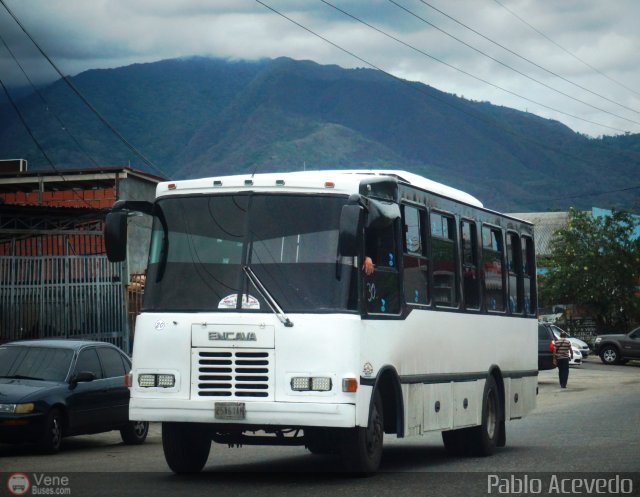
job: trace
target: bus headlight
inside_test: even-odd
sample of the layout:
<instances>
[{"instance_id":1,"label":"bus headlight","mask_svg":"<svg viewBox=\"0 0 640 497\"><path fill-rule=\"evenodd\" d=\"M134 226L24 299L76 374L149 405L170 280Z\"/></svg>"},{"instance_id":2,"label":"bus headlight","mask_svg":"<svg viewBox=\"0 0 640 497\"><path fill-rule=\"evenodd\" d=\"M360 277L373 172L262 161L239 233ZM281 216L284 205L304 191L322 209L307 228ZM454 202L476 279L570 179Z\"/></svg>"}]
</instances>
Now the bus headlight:
<instances>
[{"instance_id":1,"label":"bus headlight","mask_svg":"<svg viewBox=\"0 0 640 497\"><path fill-rule=\"evenodd\" d=\"M143 388L157 387L162 388L173 388L175 385L175 375L171 374L139 374L138 377L138 385Z\"/></svg>"},{"instance_id":2,"label":"bus headlight","mask_svg":"<svg viewBox=\"0 0 640 497\"><path fill-rule=\"evenodd\" d=\"M330 377L291 377L291 389L295 391L330 391L332 387L332 382Z\"/></svg>"}]
</instances>

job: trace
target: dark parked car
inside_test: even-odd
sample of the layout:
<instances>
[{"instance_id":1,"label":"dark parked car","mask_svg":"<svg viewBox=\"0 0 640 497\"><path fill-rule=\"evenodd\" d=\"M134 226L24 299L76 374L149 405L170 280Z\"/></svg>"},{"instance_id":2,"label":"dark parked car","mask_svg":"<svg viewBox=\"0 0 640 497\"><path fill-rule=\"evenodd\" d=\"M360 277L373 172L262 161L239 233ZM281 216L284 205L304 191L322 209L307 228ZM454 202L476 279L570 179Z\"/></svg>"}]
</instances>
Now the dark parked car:
<instances>
[{"instance_id":1,"label":"dark parked car","mask_svg":"<svg viewBox=\"0 0 640 497\"><path fill-rule=\"evenodd\" d=\"M547 323L538 323L538 330L539 334L538 341L538 370L546 370L553 369L556 367L553 363L553 354L555 338L552 327Z\"/></svg>"},{"instance_id":2,"label":"dark parked car","mask_svg":"<svg viewBox=\"0 0 640 497\"><path fill-rule=\"evenodd\" d=\"M640 328L637 328L626 334L616 334L598 335L595 340L594 347L594 352L599 355L603 363L608 364L623 364L632 359L640 360Z\"/></svg>"},{"instance_id":3,"label":"dark parked car","mask_svg":"<svg viewBox=\"0 0 640 497\"><path fill-rule=\"evenodd\" d=\"M127 444L142 444L147 437L149 423L129 421L128 410L130 393L124 379L131 369L130 359L118 348L108 343L91 341L47 340L15 341L0 346L0 442L12 443L35 442L43 452L52 453L59 451L64 436L98 433L119 429L123 440Z\"/></svg>"}]
</instances>

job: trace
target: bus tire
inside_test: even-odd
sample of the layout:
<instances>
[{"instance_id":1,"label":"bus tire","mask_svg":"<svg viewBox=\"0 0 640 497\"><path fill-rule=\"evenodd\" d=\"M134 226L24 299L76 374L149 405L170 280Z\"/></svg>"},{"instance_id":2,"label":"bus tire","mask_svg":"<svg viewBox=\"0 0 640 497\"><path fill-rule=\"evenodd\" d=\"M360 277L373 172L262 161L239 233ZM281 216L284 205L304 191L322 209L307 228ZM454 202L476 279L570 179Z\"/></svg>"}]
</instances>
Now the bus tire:
<instances>
[{"instance_id":1,"label":"bus tire","mask_svg":"<svg viewBox=\"0 0 640 497\"><path fill-rule=\"evenodd\" d=\"M465 435L468 433L466 429L458 429L456 430L452 430L444 431L441 433L444 446L447 453L453 456L461 456L467 454L465 440Z\"/></svg>"},{"instance_id":2,"label":"bus tire","mask_svg":"<svg viewBox=\"0 0 640 497\"><path fill-rule=\"evenodd\" d=\"M320 455L339 454L339 446L334 431L327 429L318 428L314 429L305 429L305 446L313 455Z\"/></svg>"},{"instance_id":3,"label":"bus tire","mask_svg":"<svg viewBox=\"0 0 640 497\"><path fill-rule=\"evenodd\" d=\"M494 377L491 374L486 381L483 394L482 409L482 422L480 426L469 428L469 433L467 439L469 454L475 456L488 456L494 453L499 441L501 437L500 430L503 429L500 400L500 394Z\"/></svg>"},{"instance_id":4,"label":"bus tire","mask_svg":"<svg viewBox=\"0 0 640 497\"><path fill-rule=\"evenodd\" d=\"M205 465L208 458L211 446L211 439L208 434L196 424L190 423L170 423L164 422L162 425L162 443L166 462L172 471L177 474L192 473L200 472Z\"/></svg>"},{"instance_id":5,"label":"bus tire","mask_svg":"<svg viewBox=\"0 0 640 497\"><path fill-rule=\"evenodd\" d=\"M381 461L383 448L384 426L382 398L376 389L370 407L368 424L367 428L357 427L348 430L341 442L340 450L342 458L343 466L346 471L362 475L368 475L376 472L379 467Z\"/></svg>"}]
</instances>

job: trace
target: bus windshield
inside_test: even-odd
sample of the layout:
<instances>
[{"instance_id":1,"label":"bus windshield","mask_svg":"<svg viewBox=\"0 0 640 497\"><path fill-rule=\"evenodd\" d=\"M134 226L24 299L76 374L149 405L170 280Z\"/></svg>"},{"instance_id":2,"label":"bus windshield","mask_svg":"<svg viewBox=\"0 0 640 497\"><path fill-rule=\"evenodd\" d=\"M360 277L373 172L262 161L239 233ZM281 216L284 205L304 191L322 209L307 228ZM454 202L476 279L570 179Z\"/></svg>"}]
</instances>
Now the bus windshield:
<instances>
[{"instance_id":1,"label":"bus windshield","mask_svg":"<svg viewBox=\"0 0 640 497\"><path fill-rule=\"evenodd\" d=\"M346 197L319 195L271 194L244 193L224 195L205 195L163 198L157 201L155 208L143 311L271 312L261 292L255 288L242 267L249 267L263 286L285 312L344 312L357 310L357 292L353 264L344 264L338 272L336 266L340 216Z\"/></svg>"}]
</instances>

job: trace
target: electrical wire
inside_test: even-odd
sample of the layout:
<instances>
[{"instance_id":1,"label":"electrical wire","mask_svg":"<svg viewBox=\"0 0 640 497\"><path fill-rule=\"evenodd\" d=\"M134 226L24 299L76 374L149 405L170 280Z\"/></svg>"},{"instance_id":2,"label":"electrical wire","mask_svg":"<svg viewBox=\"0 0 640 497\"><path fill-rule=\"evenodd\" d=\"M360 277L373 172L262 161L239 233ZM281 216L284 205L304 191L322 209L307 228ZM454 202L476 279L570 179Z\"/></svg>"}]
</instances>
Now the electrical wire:
<instances>
[{"instance_id":1,"label":"electrical wire","mask_svg":"<svg viewBox=\"0 0 640 497\"><path fill-rule=\"evenodd\" d=\"M57 121L61 129L67 133L82 153L96 166L99 166L93 158L84 148L59 117L52 109L42 94L34 84L15 55L1 35L0 36L0 40L8 52L16 63L34 91L38 96L44 105L46 110L51 112L51 113Z\"/></svg>"},{"instance_id":2,"label":"electrical wire","mask_svg":"<svg viewBox=\"0 0 640 497\"><path fill-rule=\"evenodd\" d=\"M377 32L435 61L492 87L526 101L571 118L623 133L627 131L625 130L586 119L563 111L527 97L498 85L438 58L374 26L325 0L319 0L334 9ZM389 73L347 51L312 31L290 19L284 16L299 26L349 54L364 62L375 69L382 71L389 75ZM391 75L400 81L401 79ZM262 2L257 2L264 5L266 5Z\"/></svg>"},{"instance_id":3,"label":"electrical wire","mask_svg":"<svg viewBox=\"0 0 640 497\"><path fill-rule=\"evenodd\" d=\"M566 82L591 94L607 101L620 107L640 115L640 111L636 110L607 97L599 93L593 91L575 82L570 80L555 72L525 57L483 34L474 29L424 0L419 0L420 2L446 17L461 26L502 49L555 77L556 77Z\"/></svg>"},{"instance_id":4,"label":"electrical wire","mask_svg":"<svg viewBox=\"0 0 640 497\"><path fill-rule=\"evenodd\" d=\"M600 165L596 163L568 153L561 149L542 143L520 134L502 126L494 121L485 118L444 100L432 94L425 91L421 88L384 70L372 63L305 26L261 0L254 0L259 4L288 21L345 53L372 68L426 96L473 118L489 125L506 133L560 155L572 159L590 163L594 165ZM640 188L640 185L628 189L633 189ZM625 191L627 188L613 191ZM584 195L575 195L575 199ZM612 150L613 154L618 151Z\"/></svg>"},{"instance_id":5,"label":"electrical wire","mask_svg":"<svg viewBox=\"0 0 640 497\"><path fill-rule=\"evenodd\" d=\"M393 0L387 0L409 14L442 33L464 45L478 53L492 60L502 66L558 94L601 112L634 124L640 125L640 121L633 120L606 110L571 95L537 79L532 77L521 71L505 63L485 52L464 41L432 23L414 12ZM324 0L320 0L326 3L328 3Z\"/></svg>"},{"instance_id":6,"label":"electrical wire","mask_svg":"<svg viewBox=\"0 0 640 497\"><path fill-rule=\"evenodd\" d=\"M532 25L498 0L494 0L497 4L538 34L560 49L592 70L610 81L627 90L639 96L640 96L640 93L632 89L620 82L612 78L603 72L582 59L555 41Z\"/></svg>"},{"instance_id":7,"label":"electrical wire","mask_svg":"<svg viewBox=\"0 0 640 497\"><path fill-rule=\"evenodd\" d=\"M0 0L0 3L14 20L21 29L38 50L41 54L54 69L60 77L67 85L98 118L109 130L137 156L146 164L161 174L161 176L170 177L165 172L146 157L134 146L113 126L105 118L89 101L78 89L68 76L64 75L58 67L37 42L29 33L21 22L13 12L9 9L4 0Z\"/></svg>"},{"instance_id":8,"label":"electrical wire","mask_svg":"<svg viewBox=\"0 0 640 497\"><path fill-rule=\"evenodd\" d=\"M19 109L1 78L0 79L0 85L3 89L6 96L21 122L38 149L42 154L56 174L58 174L63 181L67 181L61 172L57 169L55 165L33 133L26 120ZM77 191L72 189L73 194L90 209L94 208L88 201L79 195Z\"/></svg>"}]
</instances>

